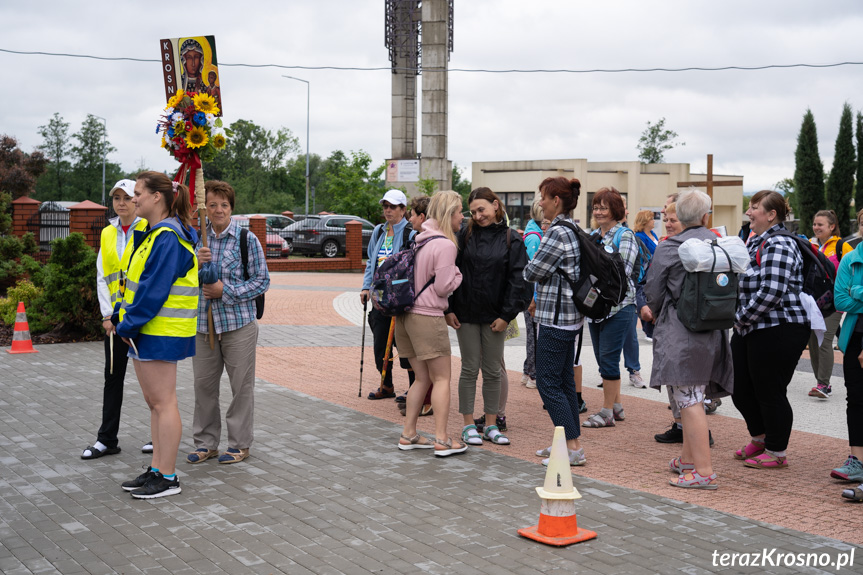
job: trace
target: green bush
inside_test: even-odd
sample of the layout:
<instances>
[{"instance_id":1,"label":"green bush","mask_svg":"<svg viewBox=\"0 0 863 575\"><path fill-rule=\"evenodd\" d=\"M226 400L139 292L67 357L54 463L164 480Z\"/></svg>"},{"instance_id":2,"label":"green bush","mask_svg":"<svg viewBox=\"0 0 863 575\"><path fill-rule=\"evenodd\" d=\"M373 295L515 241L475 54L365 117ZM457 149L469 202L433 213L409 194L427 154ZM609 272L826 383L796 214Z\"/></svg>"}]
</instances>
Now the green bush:
<instances>
[{"instance_id":1,"label":"green bush","mask_svg":"<svg viewBox=\"0 0 863 575\"><path fill-rule=\"evenodd\" d=\"M8 297L0 299L0 320L7 325L14 325L19 301L23 302L28 313L28 322L31 332L39 333L51 329L51 324L46 321L45 314L40 312L44 306L42 289L25 279L18 282L16 286L8 289Z\"/></svg>"},{"instance_id":2,"label":"green bush","mask_svg":"<svg viewBox=\"0 0 863 575\"><path fill-rule=\"evenodd\" d=\"M38 251L38 246L33 234L28 232L22 238L12 235L0 236L0 294L4 293L6 289L14 285L21 279L31 278L38 286L40 282L38 276L42 266L30 256Z\"/></svg>"},{"instance_id":3,"label":"green bush","mask_svg":"<svg viewBox=\"0 0 863 575\"><path fill-rule=\"evenodd\" d=\"M52 254L41 275L41 282L44 292L42 300L47 321L55 326L82 332L83 334L94 336L100 333L101 325L95 275L96 252L86 244L83 234L73 233L65 238L59 238L52 241Z\"/></svg>"}]
</instances>

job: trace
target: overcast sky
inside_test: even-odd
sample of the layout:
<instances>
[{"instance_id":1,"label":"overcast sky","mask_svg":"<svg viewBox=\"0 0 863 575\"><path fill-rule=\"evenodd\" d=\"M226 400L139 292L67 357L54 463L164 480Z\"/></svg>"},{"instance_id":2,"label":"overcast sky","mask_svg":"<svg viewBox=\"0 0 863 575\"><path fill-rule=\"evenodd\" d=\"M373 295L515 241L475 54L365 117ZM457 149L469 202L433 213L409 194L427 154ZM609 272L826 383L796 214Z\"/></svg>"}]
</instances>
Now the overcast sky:
<instances>
[{"instance_id":1,"label":"overcast sky","mask_svg":"<svg viewBox=\"0 0 863 575\"><path fill-rule=\"evenodd\" d=\"M706 170L706 154L714 153L715 173L743 175L747 193L772 186L780 179L793 176L796 138L806 107L814 111L823 163L830 169L843 102L863 110L863 65L816 69L796 68L753 71L557 74L450 72L449 156L470 175L471 161L583 158L594 161L637 160L636 143L647 122L663 118L686 144L665 154L668 162L690 162L694 172ZM863 61L863 1L690 1L455 0L455 40L449 67L472 69L608 69L788 65ZM215 34L220 62L296 66L389 67L384 40L384 0L308 0L205 3L198 13L190 3L40 0L0 2L0 49L158 59L160 38ZM165 99L161 71L157 62L117 62L0 52L3 86L0 90L0 132L16 136L24 151L31 151L42 141L36 130L58 111L77 131L87 112L107 118L109 140L118 150L109 158L131 171L141 164L153 169L176 171L177 164L160 146L154 128ZM390 155L391 72L222 67L220 79L226 122L243 118L273 130L288 126L306 147L306 84L282 78L285 73L311 81L311 152L326 156L335 150L366 150L378 165Z\"/></svg>"}]
</instances>

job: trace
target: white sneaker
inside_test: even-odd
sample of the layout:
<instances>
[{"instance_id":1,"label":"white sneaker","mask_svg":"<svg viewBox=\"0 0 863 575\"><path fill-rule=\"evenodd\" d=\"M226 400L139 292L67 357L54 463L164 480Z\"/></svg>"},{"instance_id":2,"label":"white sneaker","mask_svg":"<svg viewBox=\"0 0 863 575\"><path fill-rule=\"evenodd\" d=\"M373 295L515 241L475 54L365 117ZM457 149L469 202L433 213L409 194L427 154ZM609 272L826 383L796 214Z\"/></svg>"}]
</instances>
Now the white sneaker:
<instances>
[{"instance_id":1,"label":"white sneaker","mask_svg":"<svg viewBox=\"0 0 863 575\"><path fill-rule=\"evenodd\" d=\"M645 340L648 342L653 342L653 338L651 337L645 336Z\"/></svg>"},{"instance_id":2,"label":"white sneaker","mask_svg":"<svg viewBox=\"0 0 863 575\"><path fill-rule=\"evenodd\" d=\"M537 385L536 384L536 380L532 378L531 377L525 385L526 388L531 389L536 389Z\"/></svg>"},{"instance_id":3,"label":"white sneaker","mask_svg":"<svg viewBox=\"0 0 863 575\"><path fill-rule=\"evenodd\" d=\"M642 378L639 371L631 372L629 376L631 385L637 388L647 388L648 386L646 382Z\"/></svg>"},{"instance_id":4,"label":"white sneaker","mask_svg":"<svg viewBox=\"0 0 863 575\"><path fill-rule=\"evenodd\" d=\"M522 385L526 385L528 383L529 379L529 378L528 374L523 374L521 379L521 383Z\"/></svg>"}]
</instances>

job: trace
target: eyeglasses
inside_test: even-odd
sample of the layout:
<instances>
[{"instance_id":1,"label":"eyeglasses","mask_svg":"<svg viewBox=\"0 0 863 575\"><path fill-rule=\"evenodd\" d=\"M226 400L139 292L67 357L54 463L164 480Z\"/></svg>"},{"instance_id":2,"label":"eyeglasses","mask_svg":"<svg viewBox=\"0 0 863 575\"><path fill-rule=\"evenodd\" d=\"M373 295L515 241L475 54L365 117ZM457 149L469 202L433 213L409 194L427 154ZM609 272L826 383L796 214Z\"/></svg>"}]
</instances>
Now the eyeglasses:
<instances>
[{"instance_id":1,"label":"eyeglasses","mask_svg":"<svg viewBox=\"0 0 863 575\"><path fill-rule=\"evenodd\" d=\"M608 212L610 208L596 205L592 208L594 212L601 212L599 213Z\"/></svg>"},{"instance_id":2,"label":"eyeglasses","mask_svg":"<svg viewBox=\"0 0 863 575\"><path fill-rule=\"evenodd\" d=\"M398 205L394 205L387 203L383 203L382 205L383 209L395 209L402 206Z\"/></svg>"}]
</instances>

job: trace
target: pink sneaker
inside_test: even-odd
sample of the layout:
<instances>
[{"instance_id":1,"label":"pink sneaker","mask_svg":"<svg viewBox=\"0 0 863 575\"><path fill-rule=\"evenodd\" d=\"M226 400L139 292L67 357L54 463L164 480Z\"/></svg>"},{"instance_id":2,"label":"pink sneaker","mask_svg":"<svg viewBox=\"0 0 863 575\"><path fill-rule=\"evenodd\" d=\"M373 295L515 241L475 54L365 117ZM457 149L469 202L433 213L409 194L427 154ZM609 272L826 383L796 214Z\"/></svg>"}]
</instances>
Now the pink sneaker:
<instances>
[{"instance_id":1,"label":"pink sneaker","mask_svg":"<svg viewBox=\"0 0 863 575\"><path fill-rule=\"evenodd\" d=\"M764 443L751 442L736 452L735 451L734 458L738 460L746 460L755 457L764 453L765 449Z\"/></svg>"}]
</instances>

